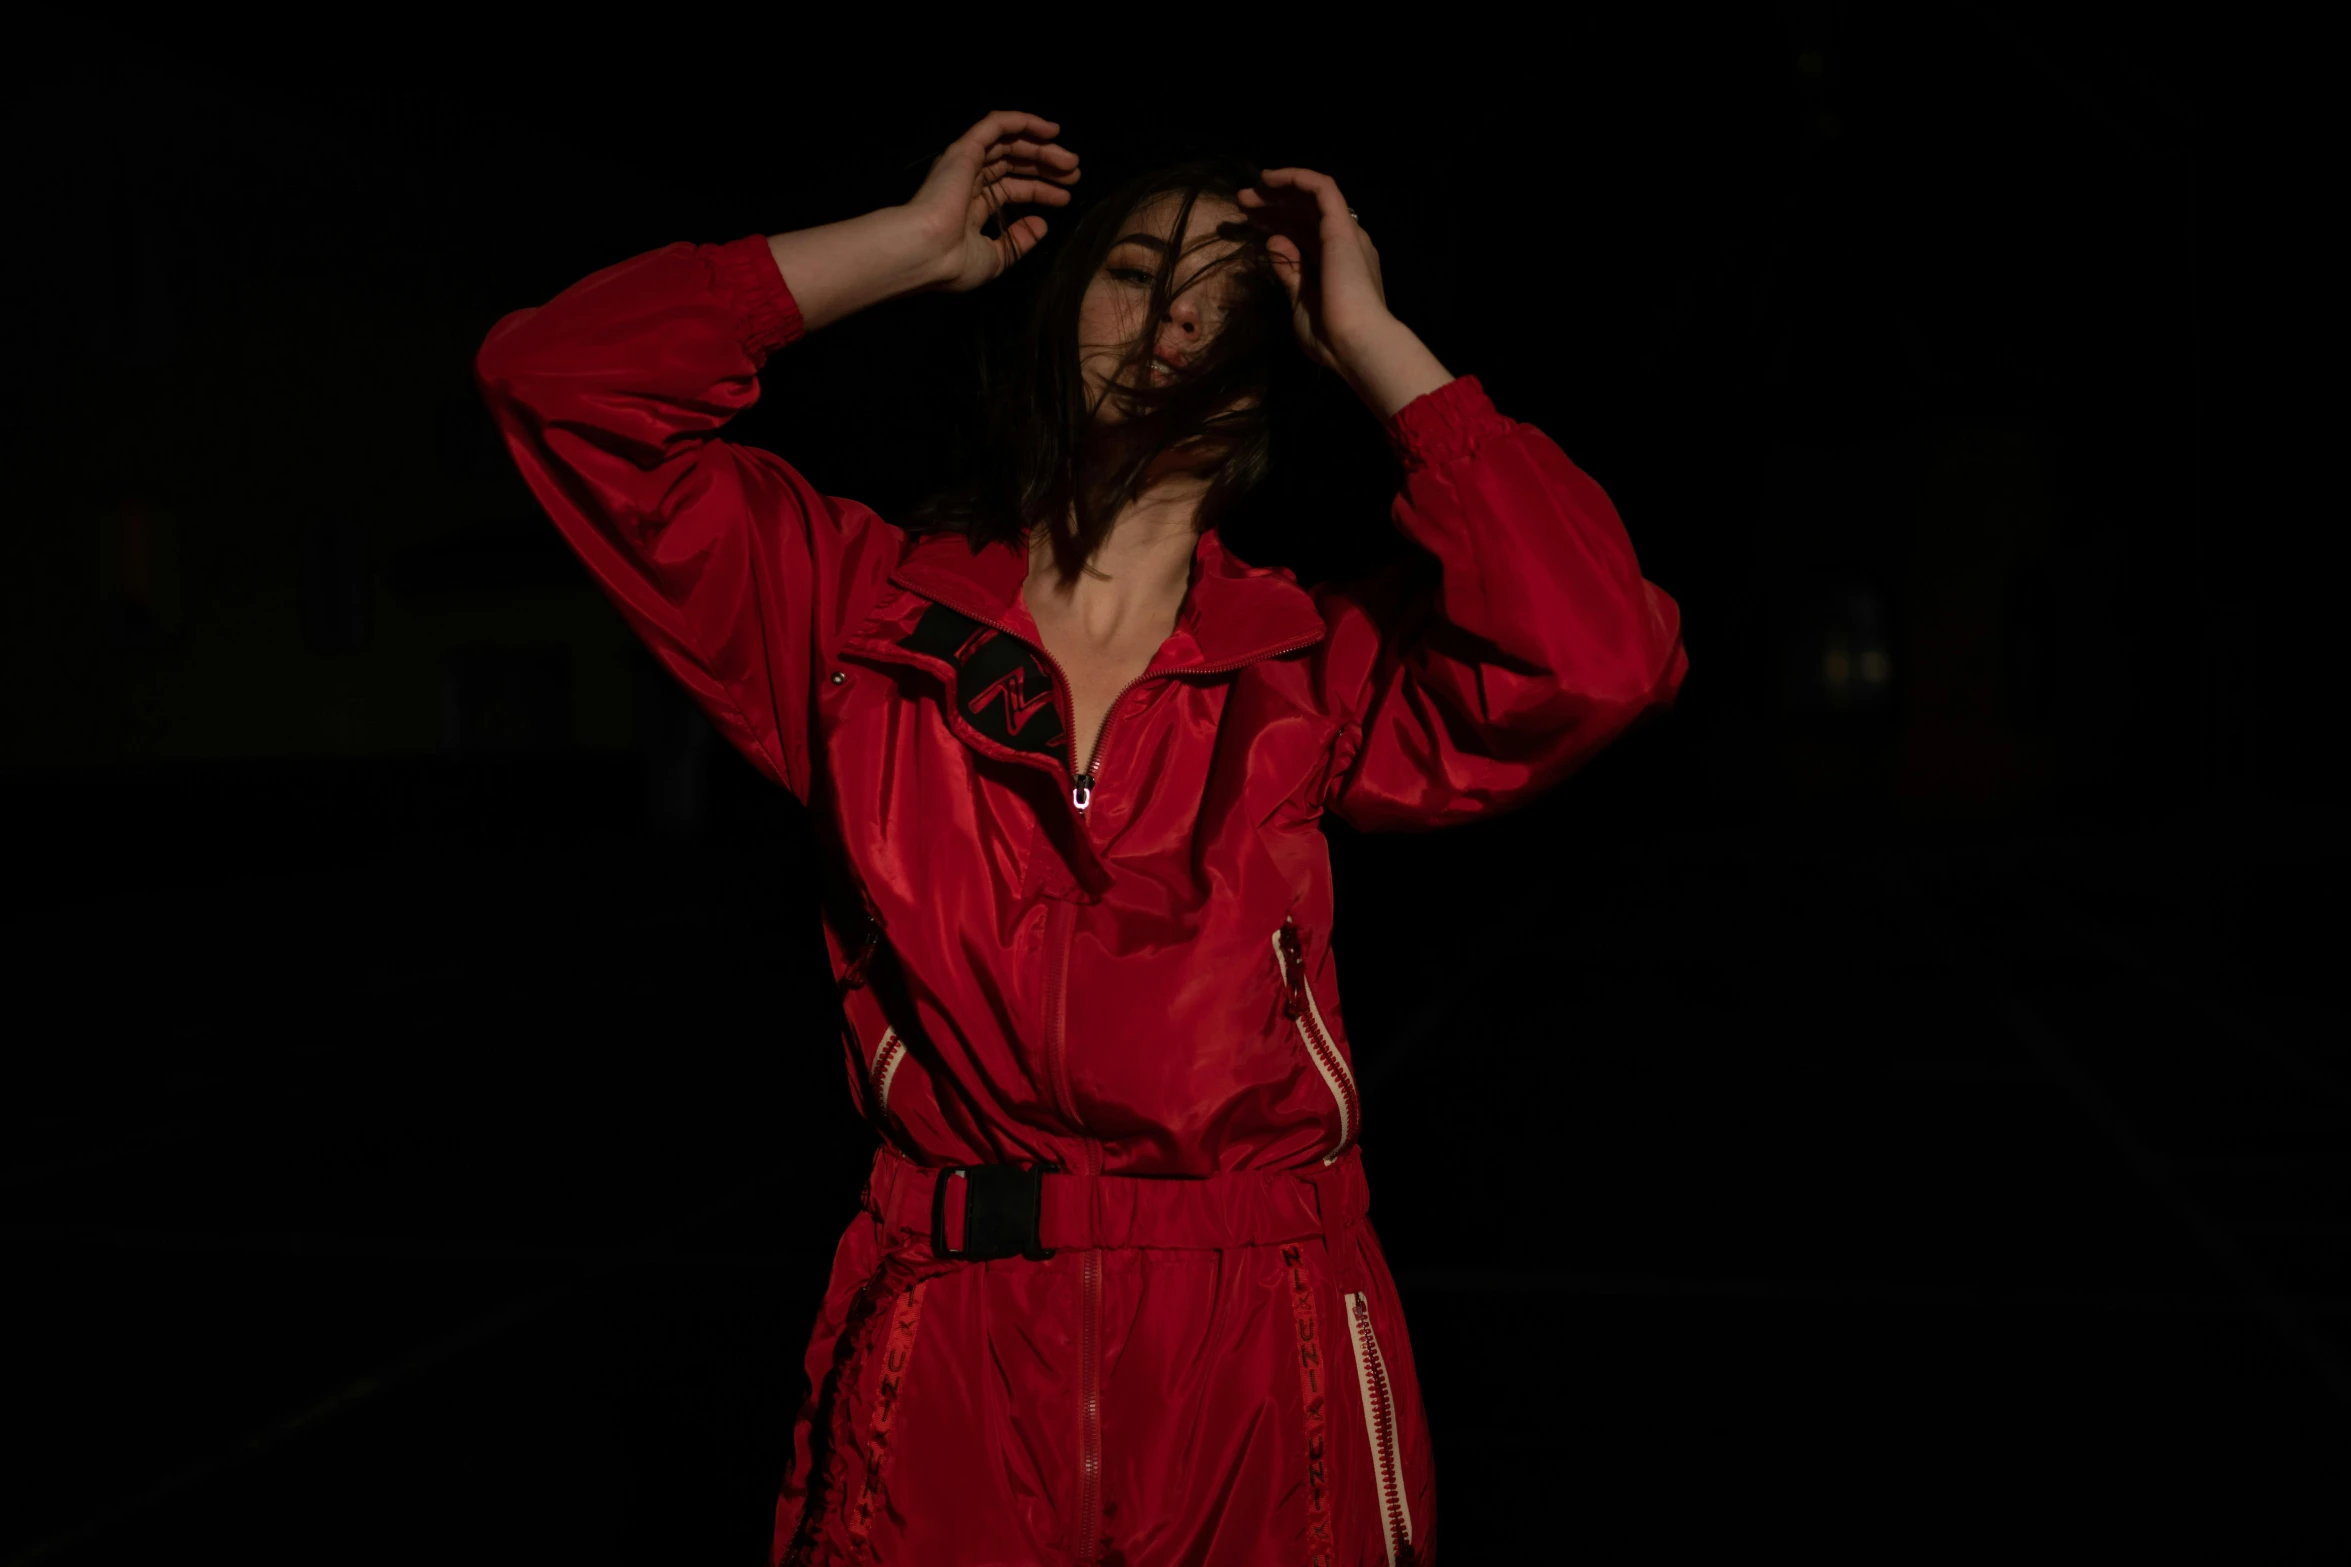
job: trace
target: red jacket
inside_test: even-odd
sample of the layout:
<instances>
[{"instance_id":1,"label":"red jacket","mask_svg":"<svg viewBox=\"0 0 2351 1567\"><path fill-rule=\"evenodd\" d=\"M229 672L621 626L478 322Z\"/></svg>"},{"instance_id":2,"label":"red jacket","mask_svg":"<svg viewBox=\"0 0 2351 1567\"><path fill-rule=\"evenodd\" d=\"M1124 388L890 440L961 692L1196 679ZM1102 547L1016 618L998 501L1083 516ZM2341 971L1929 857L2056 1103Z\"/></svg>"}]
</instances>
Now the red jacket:
<instances>
[{"instance_id":1,"label":"red jacket","mask_svg":"<svg viewBox=\"0 0 2351 1567\"><path fill-rule=\"evenodd\" d=\"M1387 427L1405 477L1393 518L1440 568L1306 591L1288 572L1245 565L1204 532L1175 632L1105 720L1088 791L1073 784L1065 690L1023 605L1024 552L908 535L856 502L821 494L785 460L719 438L803 323L761 237L721 246L674 245L605 270L492 330L478 374L525 477L624 615L741 752L809 805L837 870L826 938L844 990L850 1088L884 1144L808 1350L811 1385L778 1515L777 1556L946 1562L1426 1562L1434 1540L1433 1470L1398 1302L1362 1208L1361 1117L1337 983L1325 810L1360 828L1426 828L1480 817L1546 789L1677 688L1685 668L1675 603L1645 580L1609 499L1541 431L1498 415L1474 378L1459 379L1405 407ZM1049 1167L1038 1234L1063 1242L1051 1257L942 1258L927 1221L943 1166Z\"/></svg>"}]
</instances>

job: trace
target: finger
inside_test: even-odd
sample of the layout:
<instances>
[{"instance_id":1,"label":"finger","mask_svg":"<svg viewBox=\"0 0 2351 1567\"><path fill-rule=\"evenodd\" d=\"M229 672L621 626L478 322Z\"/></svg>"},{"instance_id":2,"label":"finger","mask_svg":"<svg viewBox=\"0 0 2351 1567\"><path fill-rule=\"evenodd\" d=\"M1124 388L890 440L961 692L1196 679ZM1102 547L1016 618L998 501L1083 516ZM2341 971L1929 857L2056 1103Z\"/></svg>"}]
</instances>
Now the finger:
<instances>
[{"instance_id":1,"label":"finger","mask_svg":"<svg viewBox=\"0 0 2351 1567\"><path fill-rule=\"evenodd\" d=\"M1030 168L1074 173L1080 158L1073 150L1053 144L1043 144L1023 138L995 144L988 149L986 161L990 164L1009 162Z\"/></svg>"},{"instance_id":2,"label":"finger","mask_svg":"<svg viewBox=\"0 0 2351 1567\"><path fill-rule=\"evenodd\" d=\"M975 212L994 212L1014 204L1066 205L1073 200L1072 194L1061 186L1029 178L1011 177L987 183L974 193L971 205Z\"/></svg>"},{"instance_id":3,"label":"finger","mask_svg":"<svg viewBox=\"0 0 2351 1567\"><path fill-rule=\"evenodd\" d=\"M1254 188L1264 193L1282 190L1310 188L1315 182L1329 178L1318 171L1295 167L1276 167L1261 170Z\"/></svg>"},{"instance_id":4,"label":"finger","mask_svg":"<svg viewBox=\"0 0 2351 1567\"><path fill-rule=\"evenodd\" d=\"M1047 223L1041 216L1029 215L1011 225L993 242L997 253L999 274L1012 266L1033 249L1047 231Z\"/></svg>"},{"instance_id":5,"label":"finger","mask_svg":"<svg viewBox=\"0 0 2351 1567\"><path fill-rule=\"evenodd\" d=\"M1026 137L1041 141L1050 141L1058 135L1059 124L1022 111L1001 110L990 113L967 130L957 142L984 152L997 142L1012 137Z\"/></svg>"},{"instance_id":6,"label":"finger","mask_svg":"<svg viewBox=\"0 0 2351 1567\"><path fill-rule=\"evenodd\" d=\"M982 179L992 179L1014 174L1046 178L1061 184L1073 184L1080 176L1080 171L1073 165L1064 169L1042 164L1034 160L999 158L989 160L980 167L979 174Z\"/></svg>"},{"instance_id":7,"label":"finger","mask_svg":"<svg viewBox=\"0 0 2351 1567\"><path fill-rule=\"evenodd\" d=\"M1285 195L1294 200L1311 200L1324 215L1345 215L1347 211L1345 198L1334 178L1318 171L1297 168L1263 170L1259 182L1269 196L1279 199Z\"/></svg>"},{"instance_id":8,"label":"finger","mask_svg":"<svg viewBox=\"0 0 2351 1567\"><path fill-rule=\"evenodd\" d=\"M1352 222L1334 188L1328 203L1320 190L1293 187L1266 190L1244 189L1238 197L1248 219L1266 228L1313 237L1318 244L1329 230L1325 227L1335 217L1341 223Z\"/></svg>"},{"instance_id":9,"label":"finger","mask_svg":"<svg viewBox=\"0 0 2351 1567\"><path fill-rule=\"evenodd\" d=\"M1303 283L1303 267L1302 254L1296 242L1286 236L1277 234L1268 239L1266 248L1272 261L1275 272L1293 306L1297 304Z\"/></svg>"},{"instance_id":10,"label":"finger","mask_svg":"<svg viewBox=\"0 0 2351 1567\"><path fill-rule=\"evenodd\" d=\"M1352 222L1344 196L1335 180L1319 171L1301 168L1282 168L1262 171L1259 183L1271 191L1292 191L1312 197L1324 222Z\"/></svg>"},{"instance_id":11,"label":"finger","mask_svg":"<svg viewBox=\"0 0 2351 1567\"><path fill-rule=\"evenodd\" d=\"M1241 204L1248 207L1271 210L1315 205L1314 193L1309 190L1290 186L1279 187L1253 186L1243 188L1239 194Z\"/></svg>"},{"instance_id":12,"label":"finger","mask_svg":"<svg viewBox=\"0 0 2351 1567\"><path fill-rule=\"evenodd\" d=\"M1031 160L1058 166L1074 166L1079 160L1079 154L1074 150L1050 140L1040 140L1029 137L1014 137L991 144L989 149L990 157L1009 157Z\"/></svg>"},{"instance_id":13,"label":"finger","mask_svg":"<svg viewBox=\"0 0 2351 1567\"><path fill-rule=\"evenodd\" d=\"M1041 168L1033 163L1011 160L995 160L981 165L977 176L985 182L1010 177L1051 179L1058 183L1067 183L1074 175L1074 171L1067 175Z\"/></svg>"},{"instance_id":14,"label":"finger","mask_svg":"<svg viewBox=\"0 0 2351 1567\"><path fill-rule=\"evenodd\" d=\"M1308 193L1294 191L1264 192L1244 187L1238 198L1248 221L1271 231L1294 233L1311 239L1319 233L1320 209Z\"/></svg>"}]
</instances>

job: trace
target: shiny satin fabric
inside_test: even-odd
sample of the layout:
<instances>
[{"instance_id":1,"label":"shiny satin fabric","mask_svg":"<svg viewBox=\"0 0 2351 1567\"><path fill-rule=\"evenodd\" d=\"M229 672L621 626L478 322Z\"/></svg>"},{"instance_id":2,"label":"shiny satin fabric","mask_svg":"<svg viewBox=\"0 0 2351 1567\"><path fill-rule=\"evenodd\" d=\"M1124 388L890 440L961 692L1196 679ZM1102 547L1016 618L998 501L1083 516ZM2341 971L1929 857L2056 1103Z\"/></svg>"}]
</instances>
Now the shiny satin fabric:
<instances>
[{"instance_id":1,"label":"shiny satin fabric","mask_svg":"<svg viewBox=\"0 0 2351 1567\"><path fill-rule=\"evenodd\" d=\"M1366 1438L1339 1271L1319 1240L1227 1250L1122 1249L964 1264L934 1262L926 1239L863 1218L844 1236L806 1362L812 1393L796 1425L793 1476L779 1509L776 1560L1048 1564L1076 1560L1158 1564L1387 1563L1373 1448ZM1399 1406L1401 1478L1413 1505L1417 1560L1428 1563L1435 1543L1434 1468L1400 1309L1372 1230L1360 1224L1349 1231ZM1087 1256L1102 1258L1098 1287L1099 1502L1093 1555L1080 1557L1068 1538L1084 1477ZM914 1287L923 1291L910 1357L895 1368L886 1354L894 1312ZM871 1520L863 1558L849 1534L861 1512ZM888 1442L873 1442L878 1412L888 1410ZM1310 1297L1305 1332L1293 1288Z\"/></svg>"},{"instance_id":2,"label":"shiny satin fabric","mask_svg":"<svg viewBox=\"0 0 2351 1567\"><path fill-rule=\"evenodd\" d=\"M764 241L672 246L608 269L493 329L476 367L524 477L623 614L735 745L812 809L830 866L826 940L842 983L845 1063L855 1099L888 1146L925 1167L1011 1160L1127 1178L1315 1168L1363 1136L1335 964L1324 811L1365 829L1434 827L1510 807L1563 778L1644 712L1671 702L1686 669L1675 604L1646 580L1609 500L1543 433L1498 413L1473 377L1418 398L1386 427L1405 477L1393 520L1428 556L1365 582L1303 590L1288 573L1248 566L1203 532L1175 632L1106 719L1088 787L1073 788L1065 687L1022 603L1023 551L906 534L857 503L821 494L788 462L720 435L802 327ZM1093 1248L1048 1259L949 1264L863 1218L845 1234L808 1356L811 1384L779 1510L778 1559L1156 1563L1428 1560L1435 1533L1433 1471L1403 1321L1368 1222L1343 1241L1198 1250ZM1300 1379L1301 1334L1342 1347L1327 1411Z\"/></svg>"}]
</instances>

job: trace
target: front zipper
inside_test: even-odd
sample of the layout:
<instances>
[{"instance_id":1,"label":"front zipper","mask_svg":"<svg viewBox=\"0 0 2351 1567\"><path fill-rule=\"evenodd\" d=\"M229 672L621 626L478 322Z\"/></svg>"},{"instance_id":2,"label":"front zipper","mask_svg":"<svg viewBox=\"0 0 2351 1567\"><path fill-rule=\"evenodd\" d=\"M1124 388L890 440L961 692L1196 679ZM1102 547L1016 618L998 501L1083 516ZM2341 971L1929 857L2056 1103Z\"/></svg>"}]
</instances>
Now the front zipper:
<instances>
[{"instance_id":1,"label":"front zipper","mask_svg":"<svg viewBox=\"0 0 2351 1567\"><path fill-rule=\"evenodd\" d=\"M1348 1295L1349 1323L1383 1524L1383 1534L1389 1567L1408 1567L1412 1562L1412 1523L1401 1464L1400 1444L1393 1396L1372 1323L1368 1294L1360 1292Z\"/></svg>"},{"instance_id":2,"label":"front zipper","mask_svg":"<svg viewBox=\"0 0 2351 1567\"><path fill-rule=\"evenodd\" d=\"M1079 1393L1079 1493L1071 1524L1070 1553L1074 1563L1094 1563L1098 1546L1102 1460L1101 1393L1103 1259L1099 1247L1088 1247L1080 1254ZM1099 1180L1101 1165L1100 1146L1084 1136L1084 1127L1075 1105L1068 1064L1067 999L1070 949L1073 943L1077 908L1067 900L1049 902L1045 938L1045 1043L1050 1093L1070 1130L1081 1138L1089 1178Z\"/></svg>"},{"instance_id":3,"label":"front zipper","mask_svg":"<svg viewBox=\"0 0 2351 1567\"><path fill-rule=\"evenodd\" d=\"M1064 705L1064 730L1069 739L1069 750L1072 766L1070 796L1073 807L1082 817L1090 804L1094 780L1093 763L1099 756L1110 718L1115 712L1115 702L1110 713L1106 713L1104 730L1097 734L1093 755L1085 772L1075 770L1075 721L1074 688L1065 671L1051 652L1043 646L1041 638L1032 645L1008 628L999 627L1000 632L1033 647L1051 670L1056 684L1056 691ZM1136 682L1131 682L1119 694L1120 701Z\"/></svg>"},{"instance_id":4,"label":"front zipper","mask_svg":"<svg viewBox=\"0 0 2351 1567\"><path fill-rule=\"evenodd\" d=\"M1103 1260L1100 1248L1087 1248L1080 1257L1080 1492L1072 1525L1071 1556L1075 1564L1095 1563L1099 1546L1102 1460L1101 1393ZM1075 906L1055 899L1047 912L1045 1037L1050 1087L1068 1127L1082 1138L1084 1133L1070 1082L1066 1025L1069 949L1074 938ZM1287 647L1218 665L1145 673L1126 683L1106 711L1085 770L1071 772L1070 800L1082 822L1099 783L1101 757L1128 695L1144 680L1165 675L1222 673L1261 658L1311 645L1313 637ZM1075 698L1065 670L1040 641L1032 645L1052 671L1065 706L1072 761L1075 756ZM1101 1149L1089 1139L1083 1144L1090 1177L1100 1178ZM1352 1124L1342 1099L1342 1123Z\"/></svg>"},{"instance_id":5,"label":"front zipper","mask_svg":"<svg viewBox=\"0 0 2351 1567\"><path fill-rule=\"evenodd\" d=\"M1071 797L1074 808L1082 815L1088 810L1098 777L1100 760L1111 728L1129 693L1146 678L1150 678L1148 673L1128 682L1115 697L1106 711L1085 771L1073 774ZM1074 759L1074 693L1059 665L1055 662L1056 675L1070 693L1070 731L1072 735L1072 754ZM1045 653L1047 660L1052 662L1052 655Z\"/></svg>"},{"instance_id":6,"label":"front zipper","mask_svg":"<svg viewBox=\"0 0 2351 1567\"><path fill-rule=\"evenodd\" d=\"M1352 1072L1324 1023L1307 980L1302 938L1293 918L1287 918L1271 939L1284 984L1286 1014L1291 1018L1310 1057L1336 1102L1340 1123L1339 1135L1322 1163L1332 1164L1346 1152L1357 1136L1361 1121L1360 1095Z\"/></svg>"},{"instance_id":7,"label":"front zipper","mask_svg":"<svg viewBox=\"0 0 2351 1567\"><path fill-rule=\"evenodd\" d=\"M1073 806L1081 816L1088 810L1094 791L1098 787L1101 761L1111 729L1129 694L1146 679L1178 675L1190 676L1228 672L1260 659L1274 657L1312 644L1312 638L1249 657L1217 664L1143 673L1125 685L1107 709L1085 771L1072 773L1071 799ZM1074 761L1075 716L1073 690L1062 667L1040 643L1035 648L1052 668L1063 692L1069 696L1069 720L1067 728L1072 737L1071 753Z\"/></svg>"},{"instance_id":8,"label":"front zipper","mask_svg":"<svg viewBox=\"0 0 2351 1567\"><path fill-rule=\"evenodd\" d=\"M1110 725L1125 697L1145 676L1138 676L1124 687L1106 712L1103 727L1097 734L1093 751L1083 772L1075 770L1075 720L1074 687L1056 658L1042 643L1041 636L1035 644L999 622L980 620L1003 634L1031 647L1052 671L1057 693L1063 704L1065 734L1069 737L1069 751L1072 765L1070 795L1072 805L1081 818L1089 808L1096 779L1098 762Z\"/></svg>"},{"instance_id":9,"label":"front zipper","mask_svg":"<svg viewBox=\"0 0 2351 1567\"><path fill-rule=\"evenodd\" d=\"M1044 1041L1048 1080L1047 1089L1072 1132L1083 1133L1069 1074L1066 1032L1068 961L1074 938L1076 906L1065 899L1048 899L1044 941L1045 953Z\"/></svg>"},{"instance_id":10,"label":"front zipper","mask_svg":"<svg viewBox=\"0 0 2351 1567\"><path fill-rule=\"evenodd\" d=\"M895 1074L905 1057L905 1042L892 1027L886 1027L869 1069L870 1096L874 1105L876 1120L886 1119L888 1098Z\"/></svg>"},{"instance_id":11,"label":"front zipper","mask_svg":"<svg viewBox=\"0 0 2351 1567\"><path fill-rule=\"evenodd\" d=\"M1100 1247L1089 1247L1081 1257L1080 1403L1081 1431L1081 1487L1072 1555L1077 1564L1095 1563L1100 1532L1102 1455L1103 1256ZM1085 1147L1090 1176L1100 1178L1100 1147L1090 1142Z\"/></svg>"}]
</instances>

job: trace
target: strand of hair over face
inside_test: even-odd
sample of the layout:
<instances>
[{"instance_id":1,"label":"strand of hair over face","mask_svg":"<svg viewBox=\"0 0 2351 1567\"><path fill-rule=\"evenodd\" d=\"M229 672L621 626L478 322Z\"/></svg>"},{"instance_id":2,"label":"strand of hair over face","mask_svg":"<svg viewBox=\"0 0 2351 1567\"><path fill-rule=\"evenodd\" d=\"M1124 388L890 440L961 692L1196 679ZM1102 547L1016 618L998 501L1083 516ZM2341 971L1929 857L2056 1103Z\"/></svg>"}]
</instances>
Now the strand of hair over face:
<instances>
[{"instance_id":1,"label":"strand of hair over face","mask_svg":"<svg viewBox=\"0 0 2351 1567\"><path fill-rule=\"evenodd\" d=\"M1211 476L1197 515L1200 528L1212 528L1271 473L1275 397L1299 356L1290 335L1288 300L1272 270L1260 230L1245 222L1229 222L1217 231L1235 247L1184 281L1193 290L1230 271L1237 279L1231 310L1183 372L1161 385L1147 375L1157 334L1177 295L1178 254L1172 246L1161 256L1137 339L1124 347L1103 399L1116 399L1116 417L1106 419L1084 383L1077 326L1085 292L1133 215L1164 194L1179 198L1171 233L1182 234L1203 197L1232 203L1258 172L1245 161L1219 159L1172 165L1133 177L1095 204L1066 235L1039 281L1011 363L988 389L987 439L980 471L915 507L908 524L922 531L964 531L974 547L1026 540L1042 528L1063 575L1084 571L1120 514L1144 492L1154 463L1180 445Z\"/></svg>"}]
</instances>

